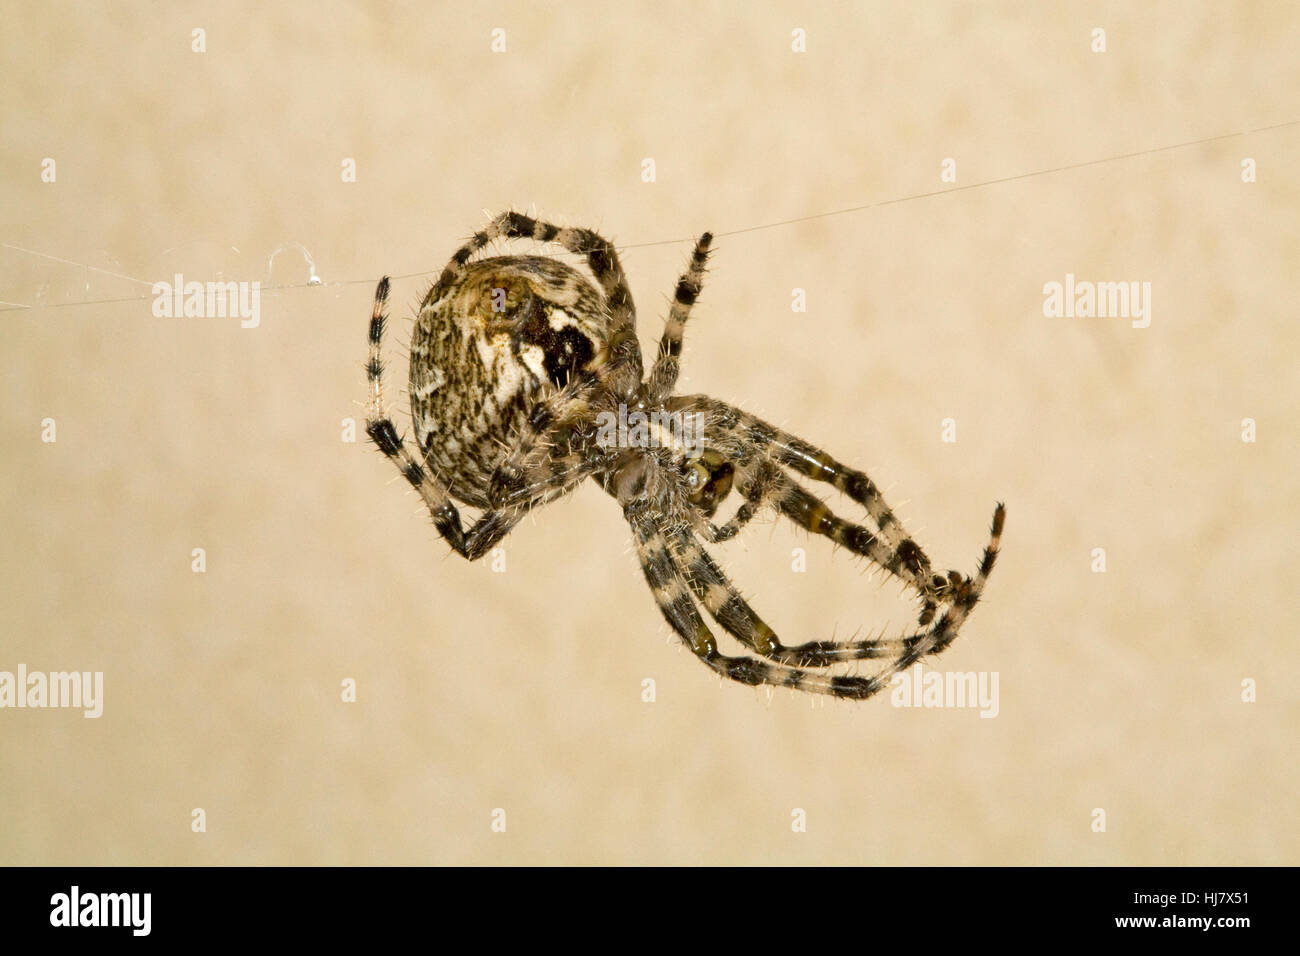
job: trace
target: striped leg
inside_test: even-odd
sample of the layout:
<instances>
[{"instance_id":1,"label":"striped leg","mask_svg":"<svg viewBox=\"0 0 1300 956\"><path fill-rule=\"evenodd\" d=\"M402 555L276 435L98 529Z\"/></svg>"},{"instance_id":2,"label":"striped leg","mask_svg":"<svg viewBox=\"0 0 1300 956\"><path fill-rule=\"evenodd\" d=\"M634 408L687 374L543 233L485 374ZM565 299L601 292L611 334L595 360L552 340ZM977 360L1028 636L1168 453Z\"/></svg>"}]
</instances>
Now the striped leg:
<instances>
[{"instance_id":1,"label":"striped leg","mask_svg":"<svg viewBox=\"0 0 1300 956\"><path fill-rule=\"evenodd\" d=\"M833 513L825 502L807 492L768 458L748 467L756 475L750 480L742 468L741 489L747 499L730 521L720 527L711 525L699 530L710 544L728 541L763 508L770 506L804 529L824 536L900 578L916 591L915 585L903 575L896 555L866 528L841 519ZM961 584L964 579L959 575L954 579L935 575L928 582L928 589L919 593L924 603L917 622L924 627L932 621L940 604L957 592L944 593Z\"/></svg>"},{"instance_id":2,"label":"striped leg","mask_svg":"<svg viewBox=\"0 0 1300 956\"><path fill-rule=\"evenodd\" d=\"M745 499L731 519L721 525L709 523L700 530L710 543L722 543L733 539L769 502L774 493L772 480L757 479L747 484L743 482L740 489Z\"/></svg>"},{"instance_id":3,"label":"striped leg","mask_svg":"<svg viewBox=\"0 0 1300 956\"><path fill-rule=\"evenodd\" d=\"M687 271L680 277L658 349L656 360L649 375L648 386L649 401L654 405L671 395L678 377L684 330L692 308L700 292L712 235L706 231L697 242Z\"/></svg>"},{"instance_id":4,"label":"striped leg","mask_svg":"<svg viewBox=\"0 0 1300 956\"><path fill-rule=\"evenodd\" d=\"M826 537L856 554L866 558L915 589L924 603L919 620L922 625L928 624L933 618L937 605L951 596L950 589L964 580L958 574L955 579L936 575L925 577L913 573L898 553L865 527L842 519L833 512L825 502L810 493L782 471L772 479L772 497L778 512L806 530Z\"/></svg>"},{"instance_id":5,"label":"striped leg","mask_svg":"<svg viewBox=\"0 0 1300 956\"><path fill-rule=\"evenodd\" d=\"M483 513L466 534L463 528L459 512L443 485L430 475L426 469L413 458L390 420L384 417L367 419L366 430L374 444L393 462L424 501L440 534L457 553L468 560L476 560L503 538L521 519L524 509L492 510Z\"/></svg>"},{"instance_id":6,"label":"striped leg","mask_svg":"<svg viewBox=\"0 0 1300 956\"><path fill-rule=\"evenodd\" d=\"M689 409L706 414L707 427L745 449L755 452L769 451L774 458L797 473L828 483L864 507L877 528L887 550L892 556L888 562L879 562L928 598L940 585L941 576L934 573L930 560L918 544L909 537L874 483L865 473L844 465L810 444L746 412L704 395L676 397L667 403L671 410Z\"/></svg>"},{"instance_id":7,"label":"striped leg","mask_svg":"<svg viewBox=\"0 0 1300 956\"><path fill-rule=\"evenodd\" d=\"M631 397L640 386L643 369L635 329L635 311L627 279L613 245L594 231L580 228L565 228L512 211L499 214L455 253L423 300L423 307L438 301L461 273L473 255L497 238L534 240L559 244L570 252L585 256L589 267L601 287L610 311L610 359L597 374L618 396Z\"/></svg>"},{"instance_id":8,"label":"striped leg","mask_svg":"<svg viewBox=\"0 0 1300 956\"><path fill-rule=\"evenodd\" d=\"M369 356L366 368L369 385L369 398L366 431L372 441L395 465L424 501L439 532L455 551L468 560L475 560L499 542L518 522L528 508L522 506L506 510L490 510L483 513L467 533L462 527L460 515L447 490L410 452L385 411L382 384L382 340L387 318L384 311L389 291L389 279L384 277L377 287L369 329ZM552 489L533 489L537 498Z\"/></svg>"},{"instance_id":9,"label":"striped leg","mask_svg":"<svg viewBox=\"0 0 1300 956\"><path fill-rule=\"evenodd\" d=\"M885 688L886 682L879 677L831 676L754 658L725 656L718 651L714 636L700 615L682 570L669 549L663 530L652 514L652 505L645 500L629 504L625 510L645 577L662 614L686 646L709 667L721 676L748 685L771 685L851 699L865 699Z\"/></svg>"},{"instance_id":10,"label":"striped leg","mask_svg":"<svg viewBox=\"0 0 1300 956\"><path fill-rule=\"evenodd\" d=\"M669 544L679 565L686 569L686 579L695 596L722 627L748 647L768 658L797 667L824 667L840 661L867 659L892 658L894 662L876 677L885 680L926 654L937 654L949 645L978 600L996 559L1004 518L1004 509L1000 505L995 512L990 541L976 576L956 597L952 608L928 631L893 639L876 639L848 642L818 641L787 647L746 602L698 540L684 528L669 529Z\"/></svg>"}]
</instances>

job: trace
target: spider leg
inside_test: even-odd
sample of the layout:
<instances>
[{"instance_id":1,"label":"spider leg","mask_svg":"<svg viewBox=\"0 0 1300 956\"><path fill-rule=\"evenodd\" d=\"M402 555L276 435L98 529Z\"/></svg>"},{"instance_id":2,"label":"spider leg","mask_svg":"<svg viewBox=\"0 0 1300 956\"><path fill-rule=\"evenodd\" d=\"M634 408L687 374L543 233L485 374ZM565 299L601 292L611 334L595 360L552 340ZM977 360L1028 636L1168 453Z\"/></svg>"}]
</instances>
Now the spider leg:
<instances>
[{"instance_id":1,"label":"spider leg","mask_svg":"<svg viewBox=\"0 0 1300 956\"><path fill-rule=\"evenodd\" d=\"M625 515L633 532L634 542L645 577L662 614L686 646L709 667L721 676L748 685L770 685L852 699L862 699L872 696L885 688L888 679L878 675L869 677L826 675L756 658L727 656L718 651L714 635L700 615L683 571L670 550L664 532L652 511L653 503L640 498L625 507Z\"/></svg>"},{"instance_id":2,"label":"spider leg","mask_svg":"<svg viewBox=\"0 0 1300 956\"><path fill-rule=\"evenodd\" d=\"M654 404L670 396L678 378L684 330L692 308L700 292L712 235L706 232L697 241L687 271L680 277L658 349L656 360L649 375L648 386L649 401Z\"/></svg>"},{"instance_id":3,"label":"spider leg","mask_svg":"<svg viewBox=\"0 0 1300 956\"><path fill-rule=\"evenodd\" d=\"M527 502L507 510L494 509L484 512L467 532L463 529L460 515L447 490L410 452L384 409L382 378L382 339L387 320L385 309L390 282L385 276L377 286L369 329L369 357L366 367L370 393L365 430L372 441L395 465L424 501L439 532L457 553L468 560L479 558L504 537L518 522L527 510ZM533 487L533 497L540 497L553 489L546 487Z\"/></svg>"},{"instance_id":4,"label":"spider leg","mask_svg":"<svg viewBox=\"0 0 1300 956\"><path fill-rule=\"evenodd\" d=\"M930 623L939 604L949 599L965 578L953 571L953 576L933 575L927 578L912 574L898 551L893 549L865 527L845 520L837 516L824 501L807 491L783 471L777 469L768 482L769 495L777 510L791 521L808 531L821 535L865 558L902 580L918 591L924 603L919 620L922 625Z\"/></svg>"},{"instance_id":5,"label":"spider leg","mask_svg":"<svg viewBox=\"0 0 1300 956\"><path fill-rule=\"evenodd\" d=\"M682 527L670 528L666 537L679 565L686 569L686 579L692 592L722 627L748 647L768 658L797 667L823 667L845 660L890 658L894 661L876 676L886 680L927 654L938 654L950 644L979 598L997 555L1006 510L1000 505L994 515L990 541L976 576L968 586L957 593L952 606L929 630L893 639L874 639L846 642L816 641L794 646L786 646L748 604L694 535Z\"/></svg>"},{"instance_id":6,"label":"spider leg","mask_svg":"<svg viewBox=\"0 0 1300 956\"><path fill-rule=\"evenodd\" d=\"M721 543L731 540L762 510L773 503L778 487L777 481L783 474L778 466L764 459L757 466L737 468L736 487L745 500L730 519L722 525L716 525L710 522L697 522L697 531L710 543Z\"/></svg>"},{"instance_id":7,"label":"spider leg","mask_svg":"<svg viewBox=\"0 0 1300 956\"><path fill-rule=\"evenodd\" d=\"M496 216L455 253L423 300L423 308L433 305L444 295L462 272L472 256L497 238L528 239L559 244L570 252L585 256L588 266L602 288L610 314L609 361L596 373L618 396L631 397L640 386L643 372L640 352L635 330L635 311L627 279L612 243L590 229L562 227L509 210Z\"/></svg>"},{"instance_id":8,"label":"spider leg","mask_svg":"<svg viewBox=\"0 0 1300 956\"><path fill-rule=\"evenodd\" d=\"M839 518L825 502L809 493L793 480L770 458L764 456L738 468L737 487L746 499L730 520L719 526L704 520L691 521L697 532L709 543L723 543L733 538L763 509L770 506L806 530L821 534L858 555L866 558L920 592L924 603L918 622L923 626L931 622L947 589L961 583L938 575L931 577L922 589L908 576L897 555L866 528Z\"/></svg>"},{"instance_id":9,"label":"spider leg","mask_svg":"<svg viewBox=\"0 0 1300 956\"><path fill-rule=\"evenodd\" d=\"M528 455L516 461L514 453L495 472L489 492L489 500L498 508L516 507L552 497L569 490L588 476L608 467L609 461L607 455L589 447L570 448L550 443L549 439L536 443ZM563 426L557 426L556 432L563 431Z\"/></svg>"},{"instance_id":10,"label":"spider leg","mask_svg":"<svg viewBox=\"0 0 1300 956\"><path fill-rule=\"evenodd\" d=\"M750 486L748 490L742 489L746 498L731 519L721 525L708 523L699 529L701 534L711 543L723 543L732 539L757 515L768 502L771 494L769 489L757 486Z\"/></svg>"},{"instance_id":11,"label":"spider leg","mask_svg":"<svg viewBox=\"0 0 1300 956\"><path fill-rule=\"evenodd\" d=\"M866 558L895 576L901 576L897 555L880 542L868 529L844 520L835 515L826 503L807 492L787 475L777 464L765 457L739 470L739 486L746 499L731 520L721 526L707 524L696 529L708 543L720 543L732 539L760 510L770 506L806 530L821 534L854 553ZM923 605L917 622L923 627L932 621L939 605L947 596L943 592L962 583L937 575L930 579L928 592L922 592ZM916 589L912 582L904 577L905 582Z\"/></svg>"},{"instance_id":12,"label":"spider leg","mask_svg":"<svg viewBox=\"0 0 1300 956\"><path fill-rule=\"evenodd\" d=\"M764 451L795 472L830 484L864 507L877 528L890 558L881 564L896 574L928 600L933 598L943 576L954 585L964 579L955 571L942 576L934 573L930 560L920 546L909 536L888 505L874 482L864 473L843 464L809 443L746 412L704 394L671 398L666 405L673 410L689 408L706 413L708 427L731 440L741 461ZM815 504L807 515L809 522L818 517Z\"/></svg>"},{"instance_id":13,"label":"spider leg","mask_svg":"<svg viewBox=\"0 0 1300 956\"><path fill-rule=\"evenodd\" d=\"M591 381L574 381L534 406L520 434L513 440L509 453L496 467L489 486L488 500L496 507L516 501L527 494L529 489L549 481L559 485L571 474L573 483L580 481L600 463L592 457L579 452L559 454L555 443L569 427L571 422L590 413Z\"/></svg>"}]
</instances>

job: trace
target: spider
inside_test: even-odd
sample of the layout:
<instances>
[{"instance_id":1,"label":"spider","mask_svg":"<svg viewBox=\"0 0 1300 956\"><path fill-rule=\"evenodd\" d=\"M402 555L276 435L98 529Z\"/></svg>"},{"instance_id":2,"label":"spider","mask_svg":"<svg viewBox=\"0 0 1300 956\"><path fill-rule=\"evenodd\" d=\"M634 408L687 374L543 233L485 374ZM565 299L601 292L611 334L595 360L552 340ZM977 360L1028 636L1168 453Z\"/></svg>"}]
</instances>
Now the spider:
<instances>
[{"instance_id":1,"label":"spider","mask_svg":"<svg viewBox=\"0 0 1300 956\"><path fill-rule=\"evenodd\" d=\"M461 556L475 561L505 537L528 511L568 493L590 476L622 506L647 583L665 619L691 652L722 677L750 685L776 685L843 698L868 699L921 658L946 650L973 608L996 561L1006 510L1000 502L994 511L990 538L975 576L935 572L923 550L906 532L871 479L801 439L731 405L705 395L674 395L684 329L701 287L713 236L702 234L677 285L653 366L645 376L636 333L636 315L626 277L613 245L590 229L561 227L513 211L498 215L455 253L421 302L410 345L409 394L416 453L399 434L384 410L381 352L390 279L379 281L369 327L367 434L422 497L442 538ZM917 632L897 638L784 644L734 587L704 545L726 542L766 508L878 565L913 591L920 606ZM595 282L557 258L535 255L473 257L497 239L552 243L584 258ZM826 482L864 508L875 530L839 517L799 479ZM618 414L630 421L637 412L651 421L614 441L598 426ZM828 674L830 664L866 659L888 660L870 676ZM753 654L724 655L699 607ZM742 501L730 519L717 525L713 515L734 488ZM671 426L688 414L698 427L693 443ZM453 498L483 512L467 530Z\"/></svg>"}]
</instances>

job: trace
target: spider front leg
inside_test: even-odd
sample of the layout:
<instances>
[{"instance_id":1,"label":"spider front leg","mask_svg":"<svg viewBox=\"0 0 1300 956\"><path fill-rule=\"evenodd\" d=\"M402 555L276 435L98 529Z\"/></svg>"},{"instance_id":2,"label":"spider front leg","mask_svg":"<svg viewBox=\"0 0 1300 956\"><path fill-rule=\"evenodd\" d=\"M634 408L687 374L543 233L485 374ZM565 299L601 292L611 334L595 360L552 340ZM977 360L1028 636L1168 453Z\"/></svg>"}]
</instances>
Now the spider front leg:
<instances>
[{"instance_id":1,"label":"spider front leg","mask_svg":"<svg viewBox=\"0 0 1300 956\"><path fill-rule=\"evenodd\" d=\"M744 500L731 519L719 526L707 521L695 521L694 525L703 538L710 543L723 543L732 539L755 517L767 507L773 506L783 488L784 473L779 466L768 459L763 459L736 467L736 486Z\"/></svg>"},{"instance_id":2,"label":"spider front leg","mask_svg":"<svg viewBox=\"0 0 1300 956\"><path fill-rule=\"evenodd\" d=\"M927 578L915 573L915 568L908 565L900 551L892 548L865 527L845 520L836 515L823 500L811 494L779 468L769 461L764 463L772 470L766 482L765 493L778 512L805 530L824 536L852 552L865 558L906 583L917 591L923 603L918 622L924 626L932 620L939 604L951 598L966 579L957 572L951 572L948 577L933 575Z\"/></svg>"}]
</instances>

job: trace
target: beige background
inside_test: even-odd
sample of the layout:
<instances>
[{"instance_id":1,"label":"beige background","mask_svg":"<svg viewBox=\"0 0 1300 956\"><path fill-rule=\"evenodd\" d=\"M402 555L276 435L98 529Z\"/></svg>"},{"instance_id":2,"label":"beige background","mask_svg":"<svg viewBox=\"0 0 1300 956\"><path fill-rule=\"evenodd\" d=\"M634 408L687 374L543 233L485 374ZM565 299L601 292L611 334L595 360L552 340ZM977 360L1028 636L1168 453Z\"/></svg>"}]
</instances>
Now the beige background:
<instances>
[{"instance_id":1,"label":"beige background","mask_svg":"<svg viewBox=\"0 0 1300 956\"><path fill-rule=\"evenodd\" d=\"M1147 150L1300 119L1300 14L1294 4L728 4L380 6L72 5L5 5L0 300L36 307L0 313L3 448L0 669L103 670L105 713L0 710L0 862L60 864L650 862L1297 864L1296 471L1300 125L1159 152ZM686 344L684 386L741 403L870 470L938 564L974 568L995 499L1009 503L1004 553L981 606L941 666L1000 674L1000 715L843 703L722 685L669 638L636 565L618 507L592 484L527 521L507 541L505 574L452 557L389 464L363 444L340 441L342 419L362 416L364 339L375 278L437 271L486 213L513 206L606 231L623 247L648 346L695 233L724 232ZM721 552L729 570L788 641L910 623L910 606L851 557L768 519ZM178 272L298 287L263 293L261 327L245 331L230 319L154 319L147 284ZM1066 276L1152 282L1153 321L1044 318L1042 286ZM729 237L747 227L941 190L939 162L956 159L959 187L1136 152L1141 155ZM401 344L425 277L396 283L395 382L406 379ZM307 264L291 242L307 249L325 285L307 288ZM1108 53L1089 51L1092 27L1107 29ZM791 313L792 288L807 289L808 313ZM808 574L791 573L794 547L807 548ZM506 29L507 53L489 51L491 28ZM359 702L340 702L342 679L358 681ZM792 28L807 29L807 53L790 52ZM57 160L57 183L40 183L42 158ZM1258 161L1258 183L1240 182L1245 156ZM207 833L190 832L192 808L206 809ZM357 160L358 182L339 181L344 157ZM1258 680L1258 703L1240 701L1244 678ZM190 572L194 547L207 549L207 573ZM1107 810L1107 833L1090 831L1092 808ZM958 442L940 442L942 419L958 422ZM57 443L39 440L44 417L57 420ZM1108 573L1089 570L1096 547L1107 549ZM657 182L640 181L642 158L655 158ZM496 807L508 812L505 835L488 828ZM791 832L792 809L807 811L808 832ZM206 53L190 52L193 28L206 29ZM1258 442L1240 440L1245 417L1258 422Z\"/></svg>"}]
</instances>

